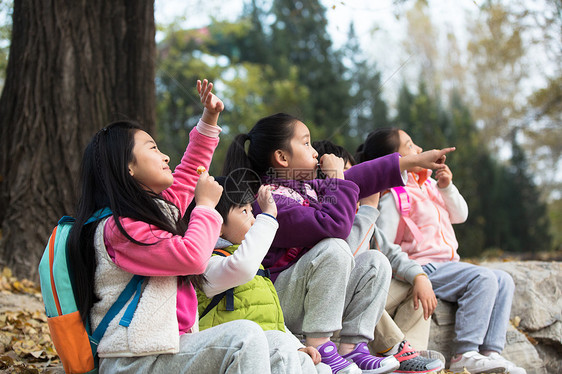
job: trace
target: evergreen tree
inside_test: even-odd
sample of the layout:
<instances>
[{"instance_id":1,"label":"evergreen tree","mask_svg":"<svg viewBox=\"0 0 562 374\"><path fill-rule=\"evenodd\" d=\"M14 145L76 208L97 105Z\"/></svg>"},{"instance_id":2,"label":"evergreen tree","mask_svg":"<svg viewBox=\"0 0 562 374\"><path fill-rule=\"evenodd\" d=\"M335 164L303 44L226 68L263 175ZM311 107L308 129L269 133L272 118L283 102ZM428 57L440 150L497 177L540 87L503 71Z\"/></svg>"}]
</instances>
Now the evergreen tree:
<instances>
[{"instance_id":1,"label":"evergreen tree","mask_svg":"<svg viewBox=\"0 0 562 374\"><path fill-rule=\"evenodd\" d=\"M368 62L366 57L364 57L355 32L354 24L352 23L349 30L348 37L348 42L344 51L348 65L351 91L350 94L352 105L350 115L350 126L343 131L348 135L344 141L343 145L350 150L355 150L364 140L365 135L377 128L388 127L390 124L388 117L388 107L382 95L382 89L381 74L373 63Z\"/></svg>"},{"instance_id":2,"label":"evergreen tree","mask_svg":"<svg viewBox=\"0 0 562 374\"><path fill-rule=\"evenodd\" d=\"M443 147L447 145L445 134L451 130L450 120L442 108L439 99L435 98L428 92L426 83L420 79L417 95L412 93L404 82L401 88L398 101L398 113L394 122L396 126L406 131L419 146L425 149Z\"/></svg>"},{"instance_id":3,"label":"evergreen tree","mask_svg":"<svg viewBox=\"0 0 562 374\"><path fill-rule=\"evenodd\" d=\"M519 252L536 252L550 249L552 240L549 231L549 223L545 203L541 200L539 192L528 171L529 167L525 153L517 141L516 136L516 131L511 134L512 158L508 176L509 176L511 191L509 198L517 202L515 205L513 202L509 205L511 211L510 214L512 227L511 232L513 236L512 245L513 250Z\"/></svg>"},{"instance_id":4,"label":"evergreen tree","mask_svg":"<svg viewBox=\"0 0 562 374\"><path fill-rule=\"evenodd\" d=\"M344 79L345 69L340 60L340 56L333 51L332 44L326 29L327 21L323 5L317 0L299 1L295 2L290 0L273 0L272 13L275 17L275 21L271 26L271 36L270 53L272 57L270 64L281 77L287 77L293 66L297 66L299 81L311 92L308 102L301 104L302 115L307 123L314 123L322 129L320 136L325 137L329 136L348 124L348 117L350 104L349 93L349 83Z\"/></svg>"},{"instance_id":5,"label":"evergreen tree","mask_svg":"<svg viewBox=\"0 0 562 374\"><path fill-rule=\"evenodd\" d=\"M220 173L226 150L232 137L242 132L247 132L259 118L281 111L298 112L295 108L301 103L308 101L308 90L302 86L298 80L297 69L293 67L286 78L280 78L272 67L266 64L243 60L247 55L240 53L246 46L246 36L252 33L253 28L246 18L238 22L216 22L205 28L193 30L170 30L166 38L158 44L157 97L158 128L157 139L162 148L166 149L171 159L170 165L177 165L185 149L185 141L191 128L196 124L201 113L202 107L194 87L196 80L204 77L214 82L221 97L225 103L227 110L221 114L222 140L214 155L210 173Z\"/></svg>"}]
</instances>

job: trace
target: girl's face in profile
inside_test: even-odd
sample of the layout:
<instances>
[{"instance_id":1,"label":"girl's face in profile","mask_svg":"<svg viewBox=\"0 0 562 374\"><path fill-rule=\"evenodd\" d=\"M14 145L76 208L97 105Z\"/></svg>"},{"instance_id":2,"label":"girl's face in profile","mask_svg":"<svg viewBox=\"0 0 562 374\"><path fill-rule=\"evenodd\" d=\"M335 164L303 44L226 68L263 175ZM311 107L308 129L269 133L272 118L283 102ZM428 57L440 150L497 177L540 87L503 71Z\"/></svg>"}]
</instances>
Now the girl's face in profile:
<instances>
[{"instance_id":1,"label":"girl's face in profile","mask_svg":"<svg viewBox=\"0 0 562 374\"><path fill-rule=\"evenodd\" d=\"M297 121L294 126L294 131L293 136L290 142L291 152L286 152L287 166L292 172L292 179L301 180L308 180L313 179L318 163L318 153L312 146L310 133L306 125L300 121Z\"/></svg>"},{"instance_id":2,"label":"girl's face in profile","mask_svg":"<svg viewBox=\"0 0 562 374\"><path fill-rule=\"evenodd\" d=\"M423 149L415 144L407 133L401 130L399 130L400 145L398 151L401 156L413 155L417 154L422 153ZM409 171L419 172L424 169L417 167L413 168L415 169Z\"/></svg>"},{"instance_id":3,"label":"girl's face in profile","mask_svg":"<svg viewBox=\"0 0 562 374\"><path fill-rule=\"evenodd\" d=\"M146 189L154 192L158 194L172 185L173 181L172 171L168 165L169 161L169 157L161 152L159 150L153 138L145 131L139 130L134 134L133 160L129 165L129 174Z\"/></svg>"}]
</instances>

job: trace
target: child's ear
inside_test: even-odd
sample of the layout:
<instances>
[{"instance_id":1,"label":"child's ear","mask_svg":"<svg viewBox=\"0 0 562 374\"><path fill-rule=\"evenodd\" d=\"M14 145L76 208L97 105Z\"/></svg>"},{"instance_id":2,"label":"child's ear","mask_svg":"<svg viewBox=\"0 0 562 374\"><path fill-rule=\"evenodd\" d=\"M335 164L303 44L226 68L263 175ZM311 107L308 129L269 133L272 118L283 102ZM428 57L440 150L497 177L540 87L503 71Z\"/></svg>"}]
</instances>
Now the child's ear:
<instances>
[{"instance_id":1,"label":"child's ear","mask_svg":"<svg viewBox=\"0 0 562 374\"><path fill-rule=\"evenodd\" d=\"M273 157L274 164L278 164L273 166L289 167L288 166L288 156L286 152L282 150L279 149L274 152Z\"/></svg>"},{"instance_id":2,"label":"child's ear","mask_svg":"<svg viewBox=\"0 0 562 374\"><path fill-rule=\"evenodd\" d=\"M128 170L130 175L133 176L134 176L134 172L131 164L130 162L128 165Z\"/></svg>"}]
</instances>

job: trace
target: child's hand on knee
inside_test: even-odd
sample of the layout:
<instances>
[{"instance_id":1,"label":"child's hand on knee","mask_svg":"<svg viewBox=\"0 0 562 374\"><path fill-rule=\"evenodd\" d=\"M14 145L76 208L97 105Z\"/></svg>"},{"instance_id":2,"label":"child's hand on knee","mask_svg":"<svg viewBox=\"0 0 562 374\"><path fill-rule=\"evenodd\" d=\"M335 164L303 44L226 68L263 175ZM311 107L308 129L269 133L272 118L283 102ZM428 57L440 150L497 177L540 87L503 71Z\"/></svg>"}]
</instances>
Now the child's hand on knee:
<instances>
[{"instance_id":1,"label":"child's hand on knee","mask_svg":"<svg viewBox=\"0 0 562 374\"><path fill-rule=\"evenodd\" d=\"M420 274L414 278L414 285L412 293L413 297L414 307L415 310L418 310L420 302L424 312L424 317L426 320L431 317L437 305L437 300L433 290L431 282L425 274Z\"/></svg>"},{"instance_id":2,"label":"child's hand on knee","mask_svg":"<svg viewBox=\"0 0 562 374\"><path fill-rule=\"evenodd\" d=\"M308 347L301 348L298 350L304 352L310 356L312 360L315 365L319 364L321 362L321 358L320 354L317 349L311 346L306 346Z\"/></svg>"}]
</instances>

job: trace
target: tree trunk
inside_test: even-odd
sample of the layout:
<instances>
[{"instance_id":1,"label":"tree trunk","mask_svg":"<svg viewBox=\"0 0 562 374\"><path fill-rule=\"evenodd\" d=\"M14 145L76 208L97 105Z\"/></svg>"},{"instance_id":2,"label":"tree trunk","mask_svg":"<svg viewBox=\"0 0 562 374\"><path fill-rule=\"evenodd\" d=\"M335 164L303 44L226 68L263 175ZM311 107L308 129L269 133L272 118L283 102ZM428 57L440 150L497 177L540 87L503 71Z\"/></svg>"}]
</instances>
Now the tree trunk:
<instances>
[{"instance_id":1,"label":"tree trunk","mask_svg":"<svg viewBox=\"0 0 562 374\"><path fill-rule=\"evenodd\" d=\"M83 150L94 133L112 120L126 118L138 120L149 133L155 126L155 97L154 68L155 48L154 1L124 1L86 0L68 1L14 0L12 40L4 87L0 101L0 222L1 226L0 253L0 266L10 266L17 276L37 279L37 266L49 235L60 216L74 214L78 193L76 184Z\"/></svg>"}]
</instances>

